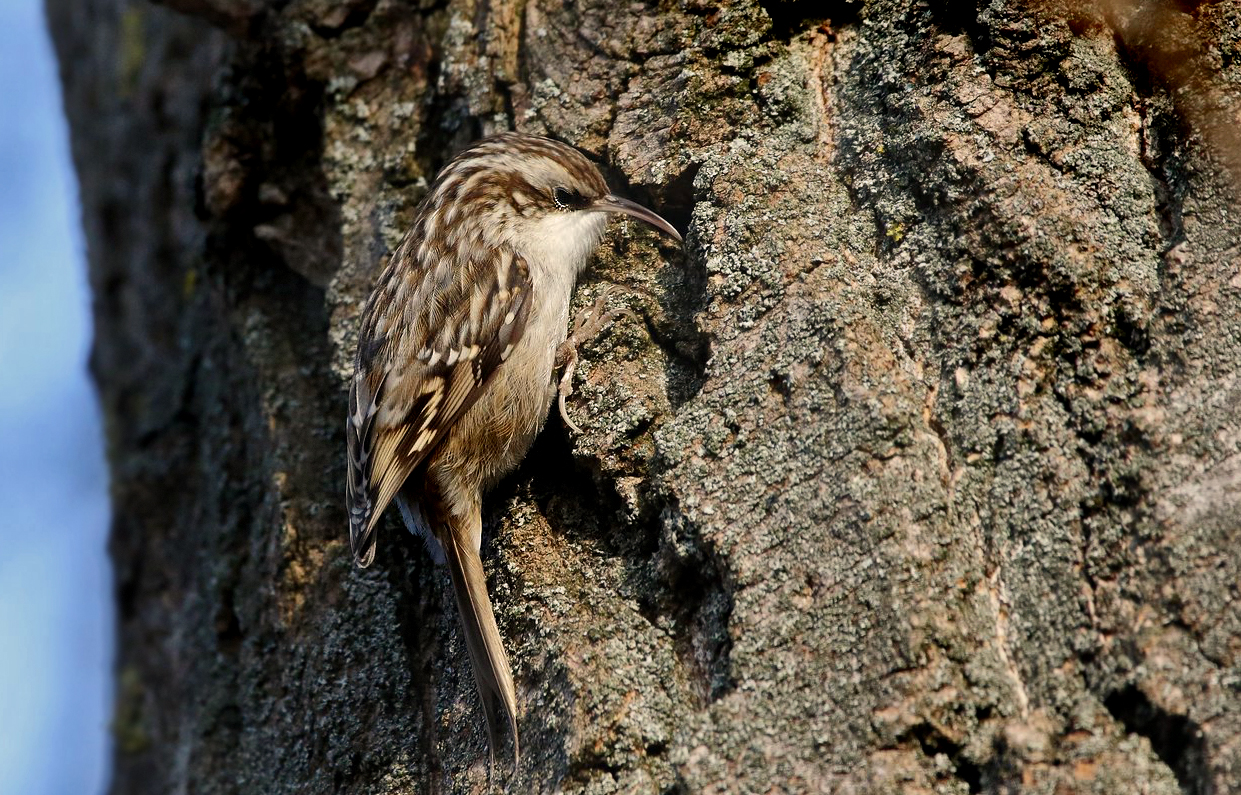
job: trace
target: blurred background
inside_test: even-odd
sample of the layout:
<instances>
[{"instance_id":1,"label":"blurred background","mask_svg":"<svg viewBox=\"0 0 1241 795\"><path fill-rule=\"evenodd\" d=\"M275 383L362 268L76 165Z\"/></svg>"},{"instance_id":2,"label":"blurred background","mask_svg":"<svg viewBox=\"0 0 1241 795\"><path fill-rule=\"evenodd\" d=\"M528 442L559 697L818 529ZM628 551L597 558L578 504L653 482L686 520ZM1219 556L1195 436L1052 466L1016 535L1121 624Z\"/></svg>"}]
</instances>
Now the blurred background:
<instances>
[{"instance_id":1,"label":"blurred background","mask_svg":"<svg viewBox=\"0 0 1241 795\"><path fill-rule=\"evenodd\" d=\"M108 518L107 483L98 408L86 367L91 331L83 239L56 66L39 0L0 0L0 507L0 789L0 795L96 795L105 789L108 765L113 617L111 575L105 549Z\"/></svg>"}]
</instances>

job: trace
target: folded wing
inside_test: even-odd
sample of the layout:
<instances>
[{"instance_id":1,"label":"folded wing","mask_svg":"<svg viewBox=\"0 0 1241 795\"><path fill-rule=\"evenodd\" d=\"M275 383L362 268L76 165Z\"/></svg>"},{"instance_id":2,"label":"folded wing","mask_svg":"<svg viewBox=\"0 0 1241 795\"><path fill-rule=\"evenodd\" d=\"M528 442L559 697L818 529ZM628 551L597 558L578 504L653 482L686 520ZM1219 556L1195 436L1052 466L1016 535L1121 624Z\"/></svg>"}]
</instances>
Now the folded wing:
<instances>
[{"instance_id":1,"label":"folded wing","mask_svg":"<svg viewBox=\"0 0 1241 795\"><path fill-rule=\"evenodd\" d=\"M398 259L389 265L364 312L350 393L347 426L348 472L346 495L352 550L359 567L371 564L375 550L375 530L380 516L408 477L436 447L454 423L480 397L524 333L530 309L532 287L527 263L512 250L493 250L485 260L474 260L454 269L438 262L433 268ZM384 319L403 315L414 322L388 323ZM401 290L402 285L417 285L413 290Z\"/></svg>"}]
</instances>

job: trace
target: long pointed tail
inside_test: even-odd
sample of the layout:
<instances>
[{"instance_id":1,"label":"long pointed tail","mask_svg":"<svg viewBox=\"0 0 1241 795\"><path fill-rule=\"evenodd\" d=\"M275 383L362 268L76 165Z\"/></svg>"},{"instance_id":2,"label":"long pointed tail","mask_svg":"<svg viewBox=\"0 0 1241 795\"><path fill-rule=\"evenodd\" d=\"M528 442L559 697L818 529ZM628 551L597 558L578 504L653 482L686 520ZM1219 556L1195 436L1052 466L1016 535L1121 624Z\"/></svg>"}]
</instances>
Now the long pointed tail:
<instances>
[{"instance_id":1,"label":"long pointed tail","mask_svg":"<svg viewBox=\"0 0 1241 795\"><path fill-rule=\"evenodd\" d=\"M492 765L494 761L501 706L506 711L514 744L514 765L519 761L519 747L516 714L515 691L509 664L496 623L486 587L485 576L479 555L470 537L469 530L455 518L449 520L448 538L441 540L456 596L460 618L476 681L486 718Z\"/></svg>"}]
</instances>

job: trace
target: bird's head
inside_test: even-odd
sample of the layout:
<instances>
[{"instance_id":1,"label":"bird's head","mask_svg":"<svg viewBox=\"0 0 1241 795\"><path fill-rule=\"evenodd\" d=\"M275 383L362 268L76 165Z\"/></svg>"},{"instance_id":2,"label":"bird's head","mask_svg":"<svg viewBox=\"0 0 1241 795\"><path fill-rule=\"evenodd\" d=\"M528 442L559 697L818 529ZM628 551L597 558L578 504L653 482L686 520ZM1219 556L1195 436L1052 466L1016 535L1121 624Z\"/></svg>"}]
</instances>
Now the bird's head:
<instances>
[{"instance_id":1,"label":"bird's head","mask_svg":"<svg viewBox=\"0 0 1241 795\"><path fill-rule=\"evenodd\" d=\"M643 221L681 241L681 234L665 219L643 206L613 194L596 166L575 148L551 139L519 133L504 133L481 140L455 158L439 175L429 198L433 213L443 222L457 229L461 242L478 240L481 245L508 244L537 258L541 254L579 270L598 243L610 214L623 214Z\"/></svg>"}]
</instances>

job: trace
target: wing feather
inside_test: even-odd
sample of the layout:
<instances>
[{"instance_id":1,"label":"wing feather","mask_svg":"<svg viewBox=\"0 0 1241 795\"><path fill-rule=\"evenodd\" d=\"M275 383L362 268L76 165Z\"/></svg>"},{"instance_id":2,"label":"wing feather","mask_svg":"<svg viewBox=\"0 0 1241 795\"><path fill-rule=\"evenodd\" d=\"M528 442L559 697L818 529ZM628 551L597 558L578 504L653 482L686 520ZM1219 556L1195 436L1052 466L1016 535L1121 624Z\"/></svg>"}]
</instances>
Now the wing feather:
<instances>
[{"instance_id":1,"label":"wing feather","mask_svg":"<svg viewBox=\"0 0 1241 795\"><path fill-rule=\"evenodd\" d=\"M347 438L349 471L346 492L352 550L359 566L368 566L373 559L377 521L409 475L426 459L461 415L477 401L524 332L530 311L532 286L528 265L519 255L506 248L484 262L475 261L457 269L453 279L441 279L442 265L432 271L424 265L413 275L395 257L364 312L350 393ZM384 339L377 334L377 316L394 316L412 319L412 331ZM400 279L417 279L418 287L411 291L398 291ZM388 304L399 294L411 305L397 309ZM408 244L401 249L407 253L415 248Z\"/></svg>"}]
</instances>

